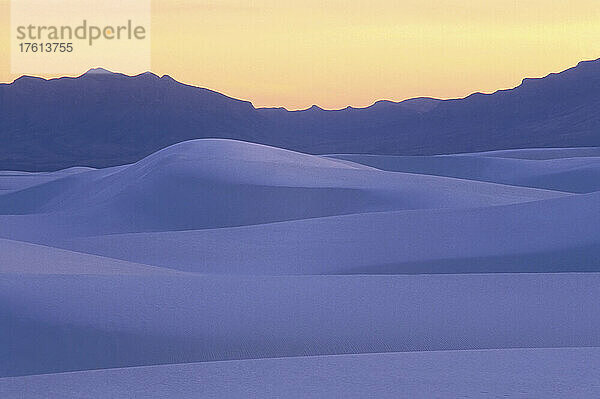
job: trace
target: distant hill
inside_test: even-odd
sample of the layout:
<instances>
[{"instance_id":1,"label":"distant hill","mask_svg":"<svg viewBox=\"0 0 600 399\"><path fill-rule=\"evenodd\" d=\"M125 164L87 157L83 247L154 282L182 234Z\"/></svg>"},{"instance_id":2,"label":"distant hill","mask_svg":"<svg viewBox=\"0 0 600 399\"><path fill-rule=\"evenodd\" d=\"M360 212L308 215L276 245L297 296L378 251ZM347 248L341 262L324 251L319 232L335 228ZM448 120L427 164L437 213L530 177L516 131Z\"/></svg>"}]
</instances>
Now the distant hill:
<instances>
[{"instance_id":1,"label":"distant hill","mask_svg":"<svg viewBox=\"0 0 600 399\"><path fill-rule=\"evenodd\" d=\"M489 94L475 93L463 99L449 100L418 98L400 102L380 101L369 107L327 111L314 106L305 111L288 111L282 108L256 109L248 102L234 99L213 91L182 84L167 76L159 77L151 73L131 76L95 69L79 77L48 80L24 76L9 84L0 84L0 170L53 170L76 166L104 167L134 162L168 145L195 138L229 138L254 142L311 153L363 153L393 155L423 155L532 147L559 147L600 146L600 60L580 62L576 67L538 79L526 79L518 87Z\"/></svg>"}]
</instances>

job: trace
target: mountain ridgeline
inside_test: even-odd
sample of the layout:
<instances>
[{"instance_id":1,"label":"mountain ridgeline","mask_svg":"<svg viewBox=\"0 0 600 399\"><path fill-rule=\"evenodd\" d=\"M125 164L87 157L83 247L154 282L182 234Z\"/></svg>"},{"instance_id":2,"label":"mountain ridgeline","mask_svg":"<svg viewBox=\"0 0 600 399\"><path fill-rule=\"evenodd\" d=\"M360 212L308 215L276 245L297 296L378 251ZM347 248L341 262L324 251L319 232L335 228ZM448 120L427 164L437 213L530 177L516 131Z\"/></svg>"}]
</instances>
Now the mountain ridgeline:
<instances>
[{"instance_id":1,"label":"mountain ridgeline","mask_svg":"<svg viewBox=\"0 0 600 399\"><path fill-rule=\"evenodd\" d=\"M387 155L428 155L518 148L600 146L600 60L580 62L576 67L538 79L525 79L518 87L489 94L476 93L462 99L444 100L417 98L400 102L380 101L369 107L327 111L315 106L303 111L288 111L282 108L254 108L250 102L234 99L213 91L180 83L167 76L159 77L151 73L131 76L96 69L76 78L43 79L25 76L0 87L0 170L50 171L75 166L106 167L134 162L164 147L187 140L201 138L228 138L258 143L315 154L338 153L365 153Z\"/></svg>"}]
</instances>

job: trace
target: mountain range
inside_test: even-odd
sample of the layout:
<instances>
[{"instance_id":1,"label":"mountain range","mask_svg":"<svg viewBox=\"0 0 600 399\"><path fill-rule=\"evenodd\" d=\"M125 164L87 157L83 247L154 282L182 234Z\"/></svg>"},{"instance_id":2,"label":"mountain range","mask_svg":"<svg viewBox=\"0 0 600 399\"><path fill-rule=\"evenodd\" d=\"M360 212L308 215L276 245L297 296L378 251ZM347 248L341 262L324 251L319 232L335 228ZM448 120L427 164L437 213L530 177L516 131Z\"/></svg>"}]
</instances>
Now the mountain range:
<instances>
[{"instance_id":1,"label":"mountain range","mask_svg":"<svg viewBox=\"0 0 600 399\"><path fill-rule=\"evenodd\" d=\"M362 153L385 155L429 155L519 148L600 146L600 59L580 62L577 66L543 78L525 79L518 87L489 94L476 93L461 99L441 100L430 98L416 98L399 102L379 101L369 107L324 110L316 106L300 111L289 111L283 108L256 108L249 102L232 98L211 90L179 83L167 75L161 77L149 72L132 77L95 68L76 78L46 79L24 76L9 84L0 84L0 170L49 171L76 166L107 167L135 162L162 148L186 140L202 138L227 138L264 144L313 154Z\"/></svg>"}]
</instances>

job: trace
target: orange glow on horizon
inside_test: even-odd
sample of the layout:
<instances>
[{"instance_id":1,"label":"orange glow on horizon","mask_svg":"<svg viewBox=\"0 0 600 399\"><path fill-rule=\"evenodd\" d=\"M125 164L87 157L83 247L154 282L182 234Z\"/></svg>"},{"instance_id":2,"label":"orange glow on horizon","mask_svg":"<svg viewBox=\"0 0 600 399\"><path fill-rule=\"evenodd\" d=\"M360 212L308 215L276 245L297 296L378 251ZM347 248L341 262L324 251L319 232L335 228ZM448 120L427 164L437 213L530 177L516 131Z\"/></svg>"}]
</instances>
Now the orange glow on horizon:
<instances>
[{"instance_id":1,"label":"orange glow on horizon","mask_svg":"<svg viewBox=\"0 0 600 399\"><path fill-rule=\"evenodd\" d=\"M306 0L301 2L286 0L153 0L152 39L152 71L158 75L167 74L182 82L212 89L231 96L252 101L255 106L284 106L289 109L307 108L313 104L329 109L349 106L367 106L380 99L400 100L420 96L444 98L461 97L476 91L489 92L518 85L524 77L538 77L574 66L578 61L600 57L600 2L593 0L556 1L552 0L400 0ZM9 0L0 0L0 57L7 57L9 39ZM9 82L17 77L10 74L9 60L0 58L0 81Z\"/></svg>"}]
</instances>

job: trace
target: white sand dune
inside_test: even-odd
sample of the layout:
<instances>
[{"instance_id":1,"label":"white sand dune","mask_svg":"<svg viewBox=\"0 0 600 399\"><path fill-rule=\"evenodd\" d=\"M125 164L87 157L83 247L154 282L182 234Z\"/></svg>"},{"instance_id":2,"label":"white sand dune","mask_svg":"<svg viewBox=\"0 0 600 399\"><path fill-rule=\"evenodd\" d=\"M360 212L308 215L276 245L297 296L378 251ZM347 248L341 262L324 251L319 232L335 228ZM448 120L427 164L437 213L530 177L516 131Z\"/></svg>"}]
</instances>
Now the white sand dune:
<instances>
[{"instance_id":1,"label":"white sand dune","mask_svg":"<svg viewBox=\"0 0 600 399\"><path fill-rule=\"evenodd\" d=\"M389 276L276 276L130 275L40 275L0 274L0 325L4 354L0 359L0 375L7 376L102 368L218 360L312 355L487 348L600 346L600 314L597 310L597 299L600 295L600 274L520 274Z\"/></svg>"},{"instance_id":2,"label":"white sand dune","mask_svg":"<svg viewBox=\"0 0 600 399\"><path fill-rule=\"evenodd\" d=\"M330 159L342 159L374 167L382 170L452 177L511 185L577 193L588 193L600 190L600 148L577 150L573 149L557 150L517 150L482 153L437 156L421 157L362 155L331 155Z\"/></svg>"},{"instance_id":3,"label":"white sand dune","mask_svg":"<svg viewBox=\"0 0 600 399\"><path fill-rule=\"evenodd\" d=\"M63 250L56 248L16 241L0 239L0 274L65 275L106 275L151 274L174 274L173 270L100 257L94 255Z\"/></svg>"},{"instance_id":4,"label":"white sand dune","mask_svg":"<svg viewBox=\"0 0 600 399\"><path fill-rule=\"evenodd\" d=\"M600 348L563 348L559 349L532 349L395 353L287 358L200 363L90 371L0 379L0 391L5 399L19 399L25 397L33 399L50 397L67 399L170 398L184 399L207 398L363 398L373 397L382 398L495 398L499 397L522 398L591 398L600 396L600 388L597 377L600 372Z\"/></svg>"},{"instance_id":5,"label":"white sand dune","mask_svg":"<svg viewBox=\"0 0 600 399\"><path fill-rule=\"evenodd\" d=\"M49 182L73 174L81 173L92 169L90 168L77 167L65 169L60 171L43 173L35 173L16 171L0 171L0 194L4 194L9 192L22 190L34 186Z\"/></svg>"},{"instance_id":6,"label":"white sand dune","mask_svg":"<svg viewBox=\"0 0 600 399\"><path fill-rule=\"evenodd\" d=\"M237 226L347 214L401 210L476 207L507 204L553 198L563 195L557 192L433 176L384 172L360 165L253 144L224 140L196 140L169 147L133 165L81 173L0 196L0 215L13 215L13 218L2 218L7 229L13 230L14 215L27 216L14 223L27 225L26 231L33 231L27 224L31 221L40 227L64 225L67 230L90 235L114 233L215 228Z\"/></svg>"},{"instance_id":7,"label":"white sand dune","mask_svg":"<svg viewBox=\"0 0 600 399\"><path fill-rule=\"evenodd\" d=\"M251 143L211 139L181 143L158 152L134 164L104 169L78 168L50 173L1 172L0 180L0 397L336 397L342 391L345 397L498 397L597 397L598 388L593 379L598 370L600 339L600 198L598 149L535 149L428 157L314 156ZM40 375L69 371L80 373Z\"/></svg>"},{"instance_id":8,"label":"white sand dune","mask_svg":"<svg viewBox=\"0 0 600 399\"><path fill-rule=\"evenodd\" d=\"M467 155L482 155L486 156L507 158L540 160L547 159L574 158L577 157L600 157L600 147L576 147L574 148L531 148L523 149L501 150L482 152Z\"/></svg>"},{"instance_id":9,"label":"white sand dune","mask_svg":"<svg viewBox=\"0 0 600 399\"><path fill-rule=\"evenodd\" d=\"M600 192L547 200L502 206L467 209L407 211L350 215L223 229L114 235L50 240L52 245L94 254L192 272L229 274L371 274L501 272L600 271Z\"/></svg>"}]
</instances>

